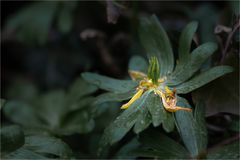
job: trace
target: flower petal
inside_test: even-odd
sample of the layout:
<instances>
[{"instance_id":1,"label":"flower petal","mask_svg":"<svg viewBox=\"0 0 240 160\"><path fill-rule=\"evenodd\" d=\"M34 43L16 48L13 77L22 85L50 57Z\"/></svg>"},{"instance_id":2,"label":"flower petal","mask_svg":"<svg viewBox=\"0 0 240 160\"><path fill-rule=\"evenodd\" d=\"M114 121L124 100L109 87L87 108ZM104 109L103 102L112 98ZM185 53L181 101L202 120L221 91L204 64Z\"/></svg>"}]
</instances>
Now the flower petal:
<instances>
[{"instance_id":1,"label":"flower petal","mask_svg":"<svg viewBox=\"0 0 240 160\"><path fill-rule=\"evenodd\" d=\"M145 73L137 71L130 70L128 71L130 76L132 80L137 80L146 78L147 76Z\"/></svg>"},{"instance_id":2,"label":"flower petal","mask_svg":"<svg viewBox=\"0 0 240 160\"><path fill-rule=\"evenodd\" d=\"M139 91L131 98L129 102L121 106L121 109L126 109L130 107L132 103L133 104L137 99L139 99L143 93L144 90L143 89L139 89Z\"/></svg>"},{"instance_id":3,"label":"flower petal","mask_svg":"<svg viewBox=\"0 0 240 160\"><path fill-rule=\"evenodd\" d=\"M192 110L193 109L187 108L176 106L171 107L167 106L164 106L167 111L171 112L175 112L179 110L182 110L191 112Z\"/></svg>"}]
</instances>

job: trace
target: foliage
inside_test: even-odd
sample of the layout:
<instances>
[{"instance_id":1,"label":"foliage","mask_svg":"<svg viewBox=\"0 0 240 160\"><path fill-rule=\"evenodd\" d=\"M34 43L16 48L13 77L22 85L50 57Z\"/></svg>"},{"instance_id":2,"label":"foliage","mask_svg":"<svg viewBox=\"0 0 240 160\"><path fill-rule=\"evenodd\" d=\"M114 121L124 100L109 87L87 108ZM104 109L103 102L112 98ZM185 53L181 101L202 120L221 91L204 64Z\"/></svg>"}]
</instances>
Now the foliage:
<instances>
[{"instance_id":1,"label":"foliage","mask_svg":"<svg viewBox=\"0 0 240 160\"><path fill-rule=\"evenodd\" d=\"M1 157L5 159L20 159L18 158L25 159L46 159L55 157L62 158L69 158L72 156L72 152L68 145L66 144L62 141L60 139L49 136L43 135L34 135L24 136L24 134L20 127L15 125L11 126L1 127L1 140L2 138L1 145Z\"/></svg>"},{"instance_id":2,"label":"foliage","mask_svg":"<svg viewBox=\"0 0 240 160\"><path fill-rule=\"evenodd\" d=\"M153 159L239 159L239 153L239 47L240 27L238 2L203 2L199 3L183 2L120 1L116 0L94 2L82 1L71 2L63 1L18 2L4 1L2 10L3 28L1 32L1 42L3 49L2 59L1 94L1 127L0 131L1 139L1 159ZM129 77L126 76L128 69Z\"/></svg>"},{"instance_id":3,"label":"foliage","mask_svg":"<svg viewBox=\"0 0 240 160\"><path fill-rule=\"evenodd\" d=\"M43 95L38 96L33 100L29 102L17 100L8 101L3 109L6 116L12 121L21 125L25 128L30 130L30 132L39 131L44 133L47 132L54 135L70 135L74 133L86 133L91 131L94 127L94 121L91 115L91 103L93 100L95 98L88 95L96 91L96 87L88 84L81 79L77 79L74 84L70 88L66 94L63 90L52 91ZM79 92L80 89L83 92ZM31 121L28 120L31 119Z\"/></svg>"},{"instance_id":4,"label":"foliage","mask_svg":"<svg viewBox=\"0 0 240 160\"><path fill-rule=\"evenodd\" d=\"M186 26L180 38L179 61L175 68L174 66L173 55L171 45L166 33L161 25L155 16L141 19L139 33L140 39L147 52L150 59L148 71L148 79L158 86L157 88L151 87L147 88L143 94L139 99L139 90L129 102L130 107L118 116L114 122L110 126L105 129L103 137L101 141L99 152L101 153L105 147L122 139L125 134L133 127L133 131L138 134L147 128L152 123L156 127L162 124L165 131L169 132L173 131L175 123L176 123L179 132L186 146L193 157L199 155L206 147L207 143L205 126L202 121L204 114L196 108L195 118L192 113L193 112L178 111L174 113L168 112L168 111L164 103L164 99L162 95L167 93L169 89L162 93L166 87L176 88L177 93L188 93L223 75L227 73L232 72L232 68L228 66L217 66L197 75L194 74L200 69L203 62L217 49L216 44L208 42L200 46L191 52L190 49L192 38L197 27L197 23L193 22ZM137 89L141 89L143 83L148 83L144 81L147 77L145 74L139 71L148 69L140 66L139 70L134 64L138 64L141 60L143 64L147 64L144 60L139 57L134 57L129 65L137 71L133 71L129 68L130 75L133 79L133 81L127 80L118 80L91 73L83 73L82 76L85 80L96 85L102 89L110 92L98 97L101 101L124 100L129 99L129 93L133 93L136 83L135 79L142 78L143 81L138 81L139 85ZM188 108L192 108L183 97L177 97L176 100L178 99L177 105ZM160 72L155 66L159 67L152 58L154 55L160 63ZM111 95L115 99L110 99L107 95ZM156 83L160 80L164 79L164 82ZM156 95L161 91L160 98Z\"/></svg>"},{"instance_id":5,"label":"foliage","mask_svg":"<svg viewBox=\"0 0 240 160\"><path fill-rule=\"evenodd\" d=\"M132 156L145 157L157 158L170 159L187 159L191 158L190 153L188 153L186 149L180 144L171 138L165 135L153 130L149 130L139 135L141 136L139 137L140 145L137 147L131 149L128 153L128 155ZM198 157L198 158L207 159L223 159L227 158L236 159L239 157L239 143L235 142L234 142L221 147L216 148L213 150L209 150L206 157L206 151L201 153Z\"/></svg>"},{"instance_id":6,"label":"foliage","mask_svg":"<svg viewBox=\"0 0 240 160\"><path fill-rule=\"evenodd\" d=\"M68 3L64 2L49 2L46 1L42 2L36 2L25 8L15 15L11 16L13 17L6 23L5 30L8 30L16 32L16 38L21 41L24 42L31 44L35 44L42 45L46 43L48 39L50 31L54 21L56 13L59 12L57 19L57 26L59 31L63 33L67 33L71 30L73 17L72 18L73 11L76 6L76 2L72 2Z\"/></svg>"}]
</instances>

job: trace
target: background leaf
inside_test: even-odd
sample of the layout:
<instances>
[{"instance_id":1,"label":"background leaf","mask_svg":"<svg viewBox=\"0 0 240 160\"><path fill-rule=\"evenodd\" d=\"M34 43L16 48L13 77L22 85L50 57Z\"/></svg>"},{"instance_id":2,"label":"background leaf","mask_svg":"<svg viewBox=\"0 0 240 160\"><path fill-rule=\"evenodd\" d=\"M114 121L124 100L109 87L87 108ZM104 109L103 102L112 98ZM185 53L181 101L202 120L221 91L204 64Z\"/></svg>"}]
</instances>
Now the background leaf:
<instances>
[{"instance_id":1,"label":"background leaf","mask_svg":"<svg viewBox=\"0 0 240 160\"><path fill-rule=\"evenodd\" d=\"M5 104L6 102L6 100L1 98L0 101L0 111Z\"/></svg>"},{"instance_id":2,"label":"background leaf","mask_svg":"<svg viewBox=\"0 0 240 160\"><path fill-rule=\"evenodd\" d=\"M48 159L48 158L36 153L35 153L32 151L22 148L21 148L17 150L16 151L9 154L4 157L4 159Z\"/></svg>"},{"instance_id":3,"label":"background leaf","mask_svg":"<svg viewBox=\"0 0 240 160\"><path fill-rule=\"evenodd\" d=\"M92 85L88 83L81 78L77 78L74 82L69 89L69 94L68 92L67 98L69 99L69 103L70 103L77 100L81 99L81 97L83 97L93 93L99 89L94 85Z\"/></svg>"},{"instance_id":4,"label":"background leaf","mask_svg":"<svg viewBox=\"0 0 240 160\"><path fill-rule=\"evenodd\" d=\"M33 133L38 133L45 134L47 133L55 135L70 135L76 133L87 133L94 129L95 124L93 118L91 114L92 110L92 106L91 105L95 98L88 95L96 91L97 87L91 85L81 79L77 79L75 83L70 87L69 92L65 93L63 90L57 90L48 92L35 98L29 102L25 103L20 101L9 101L6 105L3 110L5 114L10 120L14 122L22 125L28 132ZM83 88L85 92L80 92ZM28 120L31 119L31 121Z\"/></svg>"},{"instance_id":5,"label":"background leaf","mask_svg":"<svg viewBox=\"0 0 240 160\"><path fill-rule=\"evenodd\" d=\"M121 148L117 153L115 158L120 159L131 159L136 158L136 156L132 156L131 153L132 150L137 149L140 145L140 144L137 139L138 138L133 138L133 139Z\"/></svg>"},{"instance_id":6,"label":"background leaf","mask_svg":"<svg viewBox=\"0 0 240 160\"><path fill-rule=\"evenodd\" d=\"M236 54L230 53L229 53L228 57L225 62L225 64L227 64L233 67L234 71L222 77L217 79L202 87L198 89L192 93L193 97L194 100L198 98L198 97L202 97L205 99L206 105L206 115L209 116L215 115L219 113L228 113L235 114L239 115L239 84L239 59Z\"/></svg>"},{"instance_id":7,"label":"background leaf","mask_svg":"<svg viewBox=\"0 0 240 160\"><path fill-rule=\"evenodd\" d=\"M77 2L76 1L72 1L67 3L65 2L61 2L60 5L61 9L60 7L60 12L58 16L58 20L57 22L59 30L63 33L67 33L71 30L73 23L73 12L77 5Z\"/></svg>"},{"instance_id":8,"label":"background leaf","mask_svg":"<svg viewBox=\"0 0 240 160\"><path fill-rule=\"evenodd\" d=\"M86 111L81 110L79 111L75 111L69 114L64 118L64 122L62 122L61 126L55 130L55 132L64 135L70 135L74 133L80 133L82 134L87 133L93 130L95 126L95 123L90 114Z\"/></svg>"},{"instance_id":9,"label":"background leaf","mask_svg":"<svg viewBox=\"0 0 240 160\"><path fill-rule=\"evenodd\" d=\"M35 136L30 136L26 137L25 141L24 148L34 152L37 153L43 154L45 153L52 154L59 157L60 158L67 158L71 157L72 153L71 149L62 141L61 140L54 137L44 136L37 136L33 135Z\"/></svg>"},{"instance_id":10,"label":"background leaf","mask_svg":"<svg viewBox=\"0 0 240 160\"><path fill-rule=\"evenodd\" d=\"M20 127L15 125L11 125L13 126L8 126L2 127L0 132L1 138L1 152L3 155L13 151L19 148L23 145L24 145L24 134Z\"/></svg>"},{"instance_id":11,"label":"background leaf","mask_svg":"<svg viewBox=\"0 0 240 160\"><path fill-rule=\"evenodd\" d=\"M25 143L23 146L16 150L5 156L4 155L4 159L17 159L21 158L26 159L46 159L50 158L55 157L62 159L68 158L72 157L72 152L70 148L62 141L59 139L53 137L45 136L40 136L34 135L32 136L27 136L25 139Z\"/></svg>"},{"instance_id":12,"label":"background leaf","mask_svg":"<svg viewBox=\"0 0 240 160\"><path fill-rule=\"evenodd\" d=\"M38 107L38 112L37 112L42 119L48 124L50 129L58 128L56 127L60 126L60 124L64 114L67 108L65 108L65 95L64 91L60 90L56 90L58 91L53 91L41 96L36 105L37 109Z\"/></svg>"},{"instance_id":13,"label":"background leaf","mask_svg":"<svg viewBox=\"0 0 240 160\"><path fill-rule=\"evenodd\" d=\"M26 42L30 44L36 43L41 45L46 43L48 36L49 30L52 24L53 18L57 8L58 2L48 2L44 1L46 2L37 2L33 3L29 6L20 11L20 12L11 18L7 23L5 27L5 28L17 31L16 35L18 39L24 42Z\"/></svg>"},{"instance_id":14,"label":"background leaf","mask_svg":"<svg viewBox=\"0 0 240 160\"><path fill-rule=\"evenodd\" d=\"M8 101L4 107L3 110L4 114L12 121L16 123L18 123L24 126L33 127L38 127L40 123L41 124L40 120L37 115L33 108L29 105L19 101ZM29 121L30 120L32 121Z\"/></svg>"},{"instance_id":15,"label":"background leaf","mask_svg":"<svg viewBox=\"0 0 240 160\"><path fill-rule=\"evenodd\" d=\"M209 152L207 158L210 159L238 159L240 157L239 148L239 142L235 142L231 144L230 144L220 147L216 148L216 149Z\"/></svg>"}]
</instances>

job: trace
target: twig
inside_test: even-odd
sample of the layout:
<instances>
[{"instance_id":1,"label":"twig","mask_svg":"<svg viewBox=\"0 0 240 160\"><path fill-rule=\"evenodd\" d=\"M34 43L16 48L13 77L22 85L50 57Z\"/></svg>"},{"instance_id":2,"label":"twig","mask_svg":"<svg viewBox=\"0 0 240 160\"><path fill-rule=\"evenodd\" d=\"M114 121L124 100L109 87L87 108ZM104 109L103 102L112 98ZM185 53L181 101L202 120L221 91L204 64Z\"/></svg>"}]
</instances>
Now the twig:
<instances>
[{"instance_id":1,"label":"twig","mask_svg":"<svg viewBox=\"0 0 240 160\"><path fill-rule=\"evenodd\" d=\"M227 51L229 47L231 40L234 34L240 26L240 18L237 23L235 25L232 31L229 35L227 39L227 41L225 47L223 51L222 56L220 63L223 64L224 61L227 54Z\"/></svg>"}]
</instances>

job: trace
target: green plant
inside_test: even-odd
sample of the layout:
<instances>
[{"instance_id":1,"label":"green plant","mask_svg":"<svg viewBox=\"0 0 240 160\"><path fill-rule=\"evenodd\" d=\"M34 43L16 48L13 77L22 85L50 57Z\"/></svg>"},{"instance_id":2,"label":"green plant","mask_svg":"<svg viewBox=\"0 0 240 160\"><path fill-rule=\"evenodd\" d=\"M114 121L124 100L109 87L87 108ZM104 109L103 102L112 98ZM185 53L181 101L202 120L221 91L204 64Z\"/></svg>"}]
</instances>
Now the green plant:
<instances>
[{"instance_id":1,"label":"green plant","mask_svg":"<svg viewBox=\"0 0 240 160\"><path fill-rule=\"evenodd\" d=\"M58 30L62 33L67 33L71 30L73 22L73 12L77 5L77 2L54 2L45 1L41 2L34 2L25 8L24 8L10 18L7 22L5 28L9 33L13 32L16 39L22 42L29 44L34 44L41 45L46 44L49 38L49 33L53 25L54 20L56 19L56 26Z\"/></svg>"},{"instance_id":2,"label":"green plant","mask_svg":"<svg viewBox=\"0 0 240 160\"><path fill-rule=\"evenodd\" d=\"M71 158L72 156L72 152L68 145L61 140L57 138L51 136L43 135L24 135L24 133L20 127L15 125L9 125L11 126L6 126L1 128L0 134L1 138L1 158L8 159L37 159L56 158L60 158L62 159L67 158Z\"/></svg>"},{"instance_id":3,"label":"green plant","mask_svg":"<svg viewBox=\"0 0 240 160\"><path fill-rule=\"evenodd\" d=\"M187 159L192 158L189 153L185 148L185 147L180 144L175 140L163 134L153 130L148 131L141 134L139 139L140 143L137 147L132 148L128 151L128 155L134 156L137 157L143 157L167 159ZM239 147L239 143L237 142L233 142L233 143L225 145L221 147L218 147L214 149L210 149L207 151L202 152L195 158L202 159L228 159L231 157L232 159L236 159L240 156L238 151Z\"/></svg>"},{"instance_id":4,"label":"green plant","mask_svg":"<svg viewBox=\"0 0 240 160\"><path fill-rule=\"evenodd\" d=\"M197 28L197 22L192 22L186 26L181 35L179 43L178 56L178 60L175 67L173 53L170 42L166 33L161 25L155 16L150 17L141 19L140 23L139 34L140 39L147 53L149 60L149 65L142 57L134 57L130 60L129 67L129 73L133 80L119 80L92 73L83 73L82 76L87 82L94 84L100 88L110 92L102 94L98 97L95 103L97 104L110 101L122 101L131 98L129 102L120 108L125 109L105 130L100 144L99 153L103 153L106 146L113 144L123 138L126 133L133 127L134 132L138 134L147 128L152 123L155 128L161 124L164 130L170 132L174 130L175 124L179 132L185 145L189 151L192 157L196 157L206 149L207 142L206 127L204 124L204 114L195 108L195 115L191 112L192 108L185 99L177 94L185 94L190 92L227 73L232 72L232 68L228 66L219 66L213 67L206 71L198 73L201 66L213 53L217 48L216 44L209 42L199 46L191 52L191 45L194 34Z\"/></svg>"},{"instance_id":5,"label":"green plant","mask_svg":"<svg viewBox=\"0 0 240 160\"><path fill-rule=\"evenodd\" d=\"M95 98L89 95L94 92L98 89L96 87L87 83L80 78L75 81L67 92L60 90L51 91L45 94L41 95L36 95L27 100L25 96L23 100L9 100L3 108L3 111L7 117L12 121L23 126L26 131L33 133L47 133L53 135L70 135L76 133L87 133L93 130L94 126L94 121L91 113L92 111L91 103ZM28 85L26 88L25 92L32 88ZM22 92L19 93L21 96ZM30 90L34 90L33 88Z\"/></svg>"}]
</instances>

